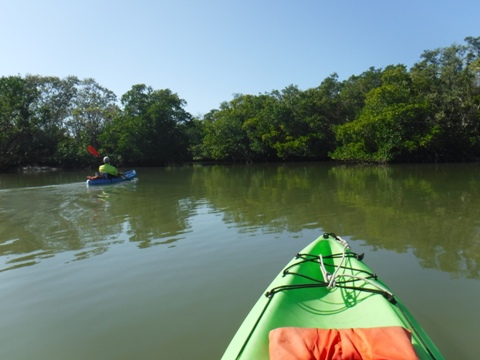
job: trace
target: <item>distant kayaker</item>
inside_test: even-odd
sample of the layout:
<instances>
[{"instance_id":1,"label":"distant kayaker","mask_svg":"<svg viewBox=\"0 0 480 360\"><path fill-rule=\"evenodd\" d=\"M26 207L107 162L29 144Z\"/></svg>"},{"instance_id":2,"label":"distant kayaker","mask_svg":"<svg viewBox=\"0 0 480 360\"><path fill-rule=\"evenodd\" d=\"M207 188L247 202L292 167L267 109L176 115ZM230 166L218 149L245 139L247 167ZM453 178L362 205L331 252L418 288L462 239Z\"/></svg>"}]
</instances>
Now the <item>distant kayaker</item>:
<instances>
[{"instance_id":1,"label":"distant kayaker","mask_svg":"<svg viewBox=\"0 0 480 360\"><path fill-rule=\"evenodd\" d=\"M116 177L119 175L118 171L116 167L110 164L110 159L107 155L103 159L104 164L102 164L99 168L99 172L101 176L108 178L112 177Z\"/></svg>"}]
</instances>

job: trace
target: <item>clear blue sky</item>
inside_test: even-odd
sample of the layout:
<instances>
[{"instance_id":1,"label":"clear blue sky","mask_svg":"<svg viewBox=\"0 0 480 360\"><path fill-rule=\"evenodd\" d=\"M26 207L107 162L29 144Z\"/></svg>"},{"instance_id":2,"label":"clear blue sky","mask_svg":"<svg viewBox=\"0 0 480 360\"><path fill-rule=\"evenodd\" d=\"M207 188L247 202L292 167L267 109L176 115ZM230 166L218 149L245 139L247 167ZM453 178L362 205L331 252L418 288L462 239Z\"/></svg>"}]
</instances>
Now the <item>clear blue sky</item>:
<instances>
[{"instance_id":1,"label":"clear blue sky","mask_svg":"<svg viewBox=\"0 0 480 360\"><path fill-rule=\"evenodd\" d=\"M232 100L234 93L255 95L281 89L291 84L296 85L302 90L318 86L329 75L336 72L341 80L360 74L372 67L381 68L393 64L403 64L411 68L424 51L463 43L466 36L480 36L480 1L476 0L270 0L131 0L0 0L0 76L32 74L46 76L93 78L101 85L113 91L119 98L135 84L144 84L156 90L168 88L188 102L186 110L197 116L219 107L221 102Z\"/></svg>"}]
</instances>

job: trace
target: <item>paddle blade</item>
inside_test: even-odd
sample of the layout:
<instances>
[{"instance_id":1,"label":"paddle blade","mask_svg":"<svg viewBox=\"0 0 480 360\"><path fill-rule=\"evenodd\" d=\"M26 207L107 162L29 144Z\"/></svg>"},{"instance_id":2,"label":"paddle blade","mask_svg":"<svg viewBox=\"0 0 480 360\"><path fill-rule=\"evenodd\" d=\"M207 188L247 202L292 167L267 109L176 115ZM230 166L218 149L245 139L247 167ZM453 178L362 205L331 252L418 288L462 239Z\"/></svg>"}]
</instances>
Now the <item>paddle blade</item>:
<instances>
[{"instance_id":1,"label":"paddle blade","mask_svg":"<svg viewBox=\"0 0 480 360\"><path fill-rule=\"evenodd\" d=\"M87 148L88 151L93 155L97 157L100 157L100 155L95 148L94 148L90 145L88 145Z\"/></svg>"}]
</instances>

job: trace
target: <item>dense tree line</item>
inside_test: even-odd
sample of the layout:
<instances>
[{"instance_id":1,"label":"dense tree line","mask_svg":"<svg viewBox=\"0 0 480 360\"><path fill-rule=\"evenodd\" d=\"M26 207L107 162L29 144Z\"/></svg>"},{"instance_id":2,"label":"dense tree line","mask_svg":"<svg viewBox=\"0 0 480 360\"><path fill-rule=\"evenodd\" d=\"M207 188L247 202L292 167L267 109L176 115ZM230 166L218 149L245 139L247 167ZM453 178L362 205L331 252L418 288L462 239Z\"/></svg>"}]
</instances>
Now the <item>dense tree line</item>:
<instances>
[{"instance_id":1,"label":"dense tree line","mask_svg":"<svg viewBox=\"0 0 480 360\"><path fill-rule=\"evenodd\" d=\"M258 96L238 95L230 102L223 103L219 110L213 110L204 117L202 146L195 155L199 158L211 158L217 160L250 160L331 159L349 161L379 162L432 161L466 161L480 158L480 38L467 37L464 45L456 45L423 53L420 60L409 70L403 65L391 65L383 69L371 68L363 73L342 81L334 74L323 81L318 87L302 91L294 86Z\"/></svg>"},{"instance_id":2,"label":"dense tree line","mask_svg":"<svg viewBox=\"0 0 480 360\"><path fill-rule=\"evenodd\" d=\"M86 150L87 145L93 145L102 153L111 155L119 165L154 165L195 160L256 162L261 161L325 160L329 159L380 163L414 161L464 161L480 159L480 37L466 37L464 45L455 44L445 48L425 51L410 70L403 65L391 65L381 69L371 68L340 82L336 73L324 79L318 87L302 91L292 84L283 89L256 95L238 94L201 118L192 117L185 109L186 101L168 89L156 90L143 84L135 85L118 100L115 94L90 79L81 80L73 76L65 78L34 76L12 76L0 78L0 169L23 165L88 166L97 162Z\"/></svg>"},{"instance_id":3,"label":"dense tree line","mask_svg":"<svg viewBox=\"0 0 480 360\"><path fill-rule=\"evenodd\" d=\"M88 145L92 145L103 154L111 155L118 165L162 165L168 162L189 160L189 124L193 124L192 117L184 110L185 102L169 90L155 90L144 85L134 85L118 102L115 94L109 90L102 87L92 79L80 80L73 76L65 78L32 76L28 75L24 78L18 76L0 77L0 169L24 165L47 165L67 167L77 167L98 164L98 160L86 151Z\"/></svg>"}]
</instances>

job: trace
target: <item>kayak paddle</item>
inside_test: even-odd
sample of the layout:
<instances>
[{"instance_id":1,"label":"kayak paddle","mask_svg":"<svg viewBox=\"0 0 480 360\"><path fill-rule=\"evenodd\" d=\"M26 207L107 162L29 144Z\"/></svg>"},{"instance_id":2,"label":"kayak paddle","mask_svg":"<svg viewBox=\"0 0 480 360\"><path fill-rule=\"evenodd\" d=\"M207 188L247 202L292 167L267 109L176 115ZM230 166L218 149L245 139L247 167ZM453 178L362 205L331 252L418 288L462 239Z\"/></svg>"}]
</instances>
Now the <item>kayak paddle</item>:
<instances>
[{"instance_id":1,"label":"kayak paddle","mask_svg":"<svg viewBox=\"0 0 480 360\"><path fill-rule=\"evenodd\" d=\"M97 150L90 145L88 145L87 148L88 151L93 155L97 157L101 157L101 156L97 151Z\"/></svg>"}]
</instances>

